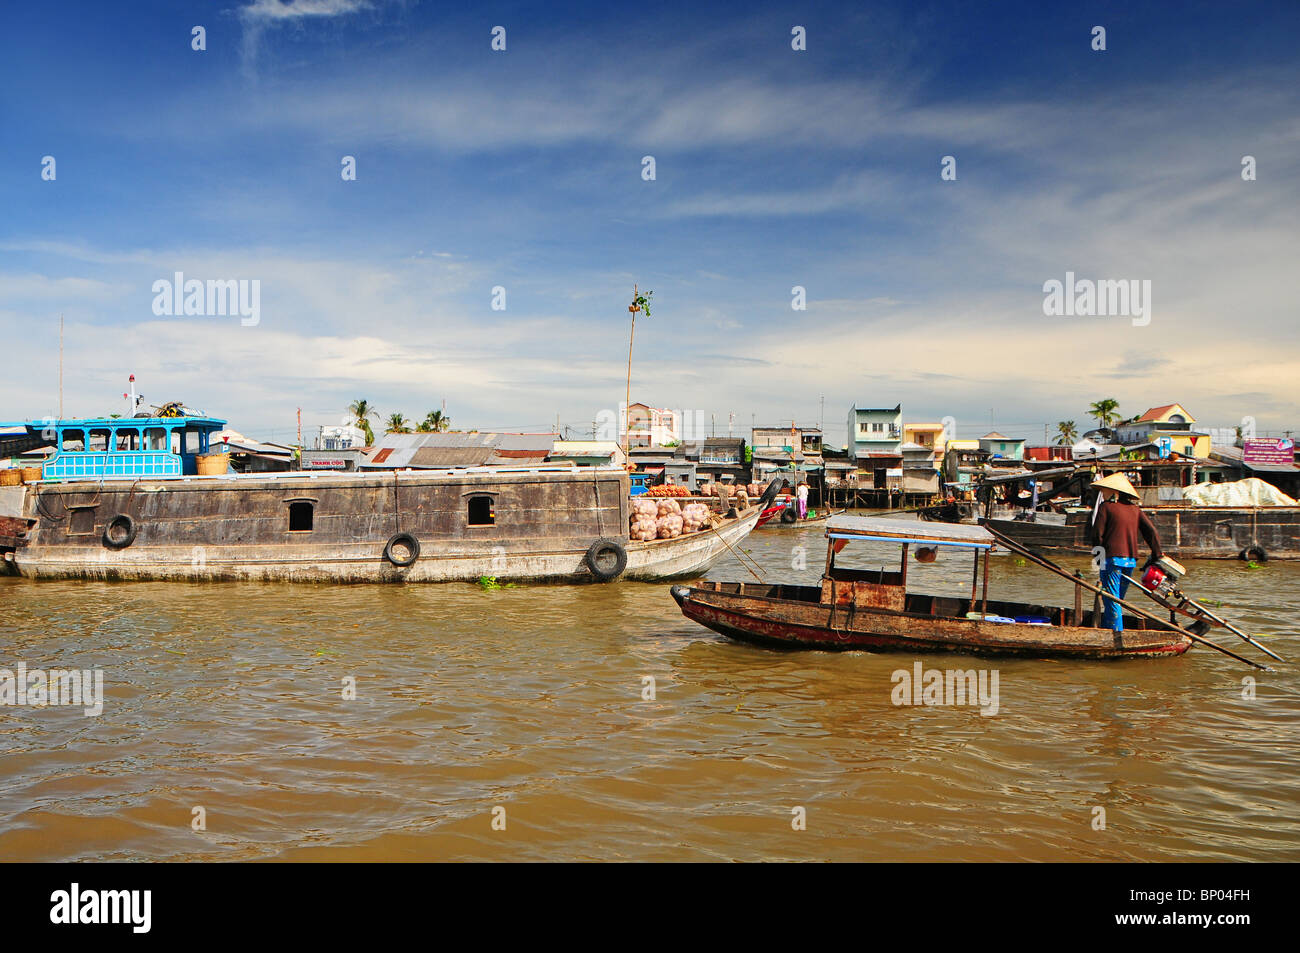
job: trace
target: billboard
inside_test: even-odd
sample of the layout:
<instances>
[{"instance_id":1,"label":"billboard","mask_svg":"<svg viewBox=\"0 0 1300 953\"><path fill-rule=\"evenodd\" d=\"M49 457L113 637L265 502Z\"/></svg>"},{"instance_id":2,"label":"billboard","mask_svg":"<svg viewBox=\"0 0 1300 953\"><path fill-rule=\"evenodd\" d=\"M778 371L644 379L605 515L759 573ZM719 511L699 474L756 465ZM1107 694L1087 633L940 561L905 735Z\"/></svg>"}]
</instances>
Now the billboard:
<instances>
[{"instance_id":1,"label":"billboard","mask_svg":"<svg viewBox=\"0 0 1300 953\"><path fill-rule=\"evenodd\" d=\"M1294 441L1289 438L1248 438L1243 441L1243 462L1248 465L1294 465Z\"/></svg>"}]
</instances>

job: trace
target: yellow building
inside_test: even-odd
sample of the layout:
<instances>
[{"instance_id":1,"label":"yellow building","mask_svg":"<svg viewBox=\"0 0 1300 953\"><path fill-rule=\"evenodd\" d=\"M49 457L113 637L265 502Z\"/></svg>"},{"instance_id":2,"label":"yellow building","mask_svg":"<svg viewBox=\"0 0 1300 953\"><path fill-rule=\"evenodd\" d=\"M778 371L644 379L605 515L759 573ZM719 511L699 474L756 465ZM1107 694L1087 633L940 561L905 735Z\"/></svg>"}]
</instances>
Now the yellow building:
<instances>
[{"instance_id":1,"label":"yellow building","mask_svg":"<svg viewBox=\"0 0 1300 953\"><path fill-rule=\"evenodd\" d=\"M1115 430L1118 441L1128 450L1152 444L1165 450L1200 459L1208 459L1211 451L1211 438L1208 434L1194 429L1195 419L1179 404L1173 403L1148 409L1145 413L1133 421L1118 425Z\"/></svg>"},{"instance_id":2,"label":"yellow building","mask_svg":"<svg viewBox=\"0 0 1300 953\"><path fill-rule=\"evenodd\" d=\"M940 423L904 423L903 429L902 443L913 443L934 453L934 466L938 469L941 465L945 450L944 425Z\"/></svg>"}]
</instances>

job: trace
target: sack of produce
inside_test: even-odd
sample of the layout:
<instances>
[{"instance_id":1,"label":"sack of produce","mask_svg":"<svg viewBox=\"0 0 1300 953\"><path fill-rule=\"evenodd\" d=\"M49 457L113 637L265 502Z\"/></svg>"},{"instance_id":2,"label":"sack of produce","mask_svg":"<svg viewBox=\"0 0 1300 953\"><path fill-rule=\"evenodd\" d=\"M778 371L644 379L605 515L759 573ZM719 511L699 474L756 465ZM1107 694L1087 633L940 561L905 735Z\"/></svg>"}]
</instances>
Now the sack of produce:
<instances>
[{"instance_id":1,"label":"sack of produce","mask_svg":"<svg viewBox=\"0 0 1300 953\"><path fill-rule=\"evenodd\" d=\"M659 518L657 525L657 534L660 539L674 538L681 535L683 526L683 520L680 514L674 514L670 513Z\"/></svg>"},{"instance_id":2,"label":"sack of produce","mask_svg":"<svg viewBox=\"0 0 1300 953\"><path fill-rule=\"evenodd\" d=\"M657 519L651 516L637 515L632 518L630 531L629 535L631 539L641 541L649 541L657 538Z\"/></svg>"},{"instance_id":3,"label":"sack of produce","mask_svg":"<svg viewBox=\"0 0 1300 953\"><path fill-rule=\"evenodd\" d=\"M698 532L706 526L710 515L710 511L707 505L702 503L692 503L687 505L682 509L683 533L691 533Z\"/></svg>"},{"instance_id":4,"label":"sack of produce","mask_svg":"<svg viewBox=\"0 0 1300 953\"><path fill-rule=\"evenodd\" d=\"M661 518L671 515L678 516L681 512L681 505L675 500L666 499L659 501L657 508L657 516Z\"/></svg>"}]
</instances>

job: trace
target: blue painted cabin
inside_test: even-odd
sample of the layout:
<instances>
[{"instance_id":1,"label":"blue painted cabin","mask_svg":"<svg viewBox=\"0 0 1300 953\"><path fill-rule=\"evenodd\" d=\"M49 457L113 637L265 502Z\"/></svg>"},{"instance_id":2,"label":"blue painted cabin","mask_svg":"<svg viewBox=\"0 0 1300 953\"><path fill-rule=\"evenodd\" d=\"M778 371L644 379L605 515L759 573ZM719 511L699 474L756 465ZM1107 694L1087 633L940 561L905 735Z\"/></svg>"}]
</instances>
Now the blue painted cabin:
<instances>
[{"instance_id":1,"label":"blue painted cabin","mask_svg":"<svg viewBox=\"0 0 1300 953\"><path fill-rule=\"evenodd\" d=\"M226 426L226 420L202 417L138 417L134 418L88 418L59 420L49 423L26 425L29 433L49 439L48 431L53 428L55 452L44 464L43 474L46 479L69 478L103 478L158 477L193 475L197 473L197 457L210 452L211 436Z\"/></svg>"}]
</instances>

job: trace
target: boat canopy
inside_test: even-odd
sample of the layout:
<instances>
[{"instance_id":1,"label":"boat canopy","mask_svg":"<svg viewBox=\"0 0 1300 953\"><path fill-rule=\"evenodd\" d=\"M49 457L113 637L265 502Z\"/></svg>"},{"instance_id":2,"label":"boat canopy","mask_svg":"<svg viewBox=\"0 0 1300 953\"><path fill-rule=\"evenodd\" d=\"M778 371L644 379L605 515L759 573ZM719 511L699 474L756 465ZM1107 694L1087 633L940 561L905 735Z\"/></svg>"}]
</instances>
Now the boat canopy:
<instances>
[{"instance_id":1,"label":"boat canopy","mask_svg":"<svg viewBox=\"0 0 1300 953\"><path fill-rule=\"evenodd\" d=\"M871 540L895 543L912 543L989 550L996 548L995 538L980 525L928 523L894 518L847 516L832 516L827 523L826 538L841 540Z\"/></svg>"},{"instance_id":2,"label":"boat canopy","mask_svg":"<svg viewBox=\"0 0 1300 953\"><path fill-rule=\"evenodd\" d=\"M49 419L24 425L28 434L55 450L43 463L43 476L47 479L154 477L193 475L197 473L196 457L212 452L212 437L226 425L225 420L200 416L88 418Z\"/></svg>"}]
</instances>

